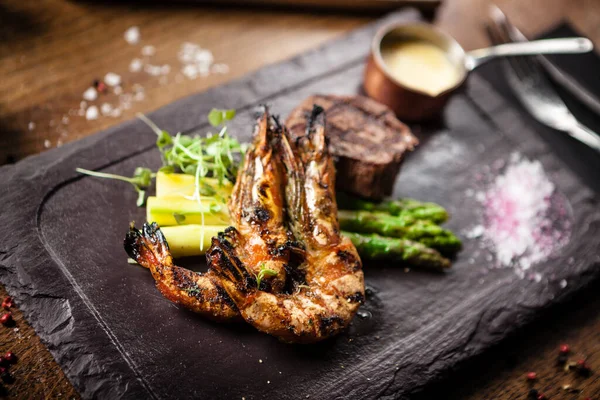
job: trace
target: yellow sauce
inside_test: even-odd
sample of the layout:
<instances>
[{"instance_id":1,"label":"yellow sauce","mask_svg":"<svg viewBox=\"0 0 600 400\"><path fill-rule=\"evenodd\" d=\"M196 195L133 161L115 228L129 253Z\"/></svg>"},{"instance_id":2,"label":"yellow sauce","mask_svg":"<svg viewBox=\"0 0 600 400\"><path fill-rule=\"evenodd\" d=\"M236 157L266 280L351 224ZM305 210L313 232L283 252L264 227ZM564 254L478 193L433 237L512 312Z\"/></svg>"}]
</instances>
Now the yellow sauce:
<instances>
[{"instance_id":1,"label":"yellow sauce","mask_svg":"<svg viewBox=\"0 0 600 400\"><path fill-rule=\"evenodd\" d=\"M407 87L435 96L452 87L459 81L461 74L459 70L447 57L443 50L431 43L419 40L396 40L382 43L381 54L388 70L395 79Z\"/></svg>"}]
</instances>

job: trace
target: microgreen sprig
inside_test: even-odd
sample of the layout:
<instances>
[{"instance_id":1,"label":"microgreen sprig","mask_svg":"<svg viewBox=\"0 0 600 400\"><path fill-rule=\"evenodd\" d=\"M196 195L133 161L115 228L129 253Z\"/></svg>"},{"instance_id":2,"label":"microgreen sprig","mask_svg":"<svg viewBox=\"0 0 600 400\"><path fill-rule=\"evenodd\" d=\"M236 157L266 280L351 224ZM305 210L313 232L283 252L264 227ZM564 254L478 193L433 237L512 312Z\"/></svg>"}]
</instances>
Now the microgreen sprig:
<instances>
[{"instance_id":1,"label":"microgreen sprig","mask_svg":"<svg viewBox=\"0 0 600 400\"><path fill-rule=\"evenodd\" d=\"M165 173L179 172L194 176L194 193L186 198L197 201L202 210L202 196L214 197L220 204L212 202L209 208L210 212L217 212L225 205L227 200L217 195L217 190L207 182L205 178L215 178L219 188L227 181L234 181L240 164L246 150L246 146L239 143L237 139L230 137L227 132L226 123L234 118L236 113L234 109L212 109L208 115L208 122L215 128L219 129L218 134L209 134L205 137L183 135L179 133L172 135L165 130L161 129L152 121L143 114L138 114L138 118L147 124L157 134L156 145L161 155L162 165L158 171ZM77 168L78 172L97 177L121 180L131 183L138 193L137 206L144 205L146 191L156 174L149 169L140 167L136 169L133 176L129 177ZM185 214L174 214L174 218L178 224L185 223ZM202 250L204 240L203 231L199 246ZM204 226L204 211L201 212L201 222Z\"/></svg>"},{"instance_id":2,"label":"microgreen sprig","mask_svg":"<svg viewBox=\"0 0 600 400\"><path fill-rule=\"evenodd\" d=\"M115 174L106 173L79 168L75 168L77 172L88 175L102 178L118 180L124 181L132 184L135 189L138 193L137 206L142 206L145 201L145 195L146 189L151 185L152 179L157 175L148 168L139 167L136 168L132 177L128 177Z\"/></svg>"},{"instance_id":3,"label":"microgreen sprig","mask_svg":"<svg viewBox=\"0 0 600 400\"><path fill-rule=\"evenodd\" d=\"M264 278L268 277L272 277L277 275L277 271L268 268L265 263L262 263L259 272L256 276L257 288L261 289L260 288L261 283Z\"/></svg>"}]
</instances>

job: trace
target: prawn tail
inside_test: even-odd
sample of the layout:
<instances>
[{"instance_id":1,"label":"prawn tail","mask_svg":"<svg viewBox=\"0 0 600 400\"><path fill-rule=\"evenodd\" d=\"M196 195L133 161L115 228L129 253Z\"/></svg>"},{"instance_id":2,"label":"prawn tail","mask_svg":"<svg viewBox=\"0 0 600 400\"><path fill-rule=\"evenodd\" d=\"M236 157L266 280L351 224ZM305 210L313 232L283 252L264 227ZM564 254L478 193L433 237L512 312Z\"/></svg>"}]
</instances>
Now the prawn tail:
<instances>
[{"instance_id":1,"label":"prawn tail","mask_svg":"<svg viewBox=\"0 0 600 400\"><path fill-rule=\"evenodd\" d=\"M301 225L304 217L303 212L304 176L303 166L301 161L297 154L297 150L294 143L290 137L289 132L284 127L283 134L279 136L276 145L286 171L285 193L287 205L287 212L290 220L295 222ZM299 235L299 230L293 227L294 233Z\"/></svg>"},{"instance_id":2,"label":"prawn tail","mask_svg":"<svg viewBox=\"0 0 600 400\"><path fill-rule=\"evenodd\" d=\"M160 265L172 265L172 258L167 241L159 227L154 221L152 224L145 223L141 230L137 229L132 222L124 240L124 248L128 255L138 263L146 268L156 267Z\"/></svg>"},{"instance_id":3,"label":"prawn tail","mask_svg":"<svg viewBox=\"0 0 600 400\"><path fill-rule=\"evenodd\" d=\"M326 153L328 148L328 143L325 131L325 127L326 123L325 118L325 112L323 108L315 104L308 118L308 122L306 128L306 136L311 143L314 149L315 150L320 153Z\"/></svg>"}]
</instances>

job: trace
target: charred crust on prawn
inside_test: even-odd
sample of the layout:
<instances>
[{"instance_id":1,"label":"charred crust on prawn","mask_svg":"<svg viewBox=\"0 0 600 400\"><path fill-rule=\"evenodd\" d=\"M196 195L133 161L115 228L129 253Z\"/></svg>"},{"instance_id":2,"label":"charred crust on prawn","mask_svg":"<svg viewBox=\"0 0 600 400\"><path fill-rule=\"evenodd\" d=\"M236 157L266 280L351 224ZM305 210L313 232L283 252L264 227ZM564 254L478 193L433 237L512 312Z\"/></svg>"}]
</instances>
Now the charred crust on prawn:
<instances>
[{"instance_id":1,"label":"charred crust on prawn","mask_svg":"<svg viewBox=\"0 0 600 400\"><path fill-rule=\"evenodd\" d=\"M352 295L347 297L347 299L349 302L356 303L360 303L360 304L364 303L365 299L365 295L364 294L360 292L357 292Z\"/></svg>"},{"instance_id":2,"label":"charred crust on prawn","mask_svg":"<svg viewBox=\"0 0 600 400\"><path fill-rule=\"evenodd\" d=\"M266 209L262 207L255 207L252 214L251 221L260 224L267 222L271 217L271 213Z\"/></svg>"}]
</instances>

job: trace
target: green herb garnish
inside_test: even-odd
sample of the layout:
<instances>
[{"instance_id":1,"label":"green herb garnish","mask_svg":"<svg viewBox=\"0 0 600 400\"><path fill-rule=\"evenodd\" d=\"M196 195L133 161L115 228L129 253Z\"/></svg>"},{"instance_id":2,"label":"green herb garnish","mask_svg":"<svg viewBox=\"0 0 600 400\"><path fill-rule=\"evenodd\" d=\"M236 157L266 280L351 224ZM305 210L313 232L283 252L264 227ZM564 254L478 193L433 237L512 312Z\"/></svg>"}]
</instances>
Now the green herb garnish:
<instances>
[{"instance_id":1,"label":"green herb garnish","mask_svg":"<svg viewBox=\"0 0 600 400\"><path fill-rule=\"evenodd\" d=\"M218 127L230 120L232 120L235 116L237 112L233 109L226 110L216 109L212 109L208 115L208 120L210 124L214 127Z\"/></svg>"},{"instance_id":2,"label":"green herb garnish","mask_svg":"<svg viewBox=\"0 0 600 400\"><path fill-rule=\"evenodd\" d=\"M235 118L235 110L226 110L212 109L208 116L209 123L215 127L220 127L219 134L210 134L205 137L183 135L179 133L173 136L166 131L161 129L143 114L137 116L150 127L157 135L156 145L161 154L162 164L158 171L166 173L172 173L179 172L195 176L195 190L191 199L196 200L200 203L200 196L214 196L216 192L214 187L205 182L204 178L216 178L219 186L226 181L234 181L237 174L238 167L246 149L238 140L229 136L225 123ZM126 181L132 184L138 193L137 206L143 206L145 201L145 192L156 174L149 169L140 167L136 169L132 177L92 171L77 167L76 171L96 177ZM211 205L211 212L221 208Z\"/></svg>"},{"instance_id":3,"label":"green herb garnish","mask_svg":"<svg viewBox=\"0 0 600 400\"><path fill-rule=\"evenodd\" d=\"M133 185L133 186L138 193L137 203L138 207L143 205L145 201L145 191L150 185L155 175L150 169L140 167L136 168L132 177L128 177L119 175L94 171L80 168L76 168L77 172L88 175L101 178L119 180L127 182Z\"/></svg>"},{"instance_id":4,"label":"green herb garnish","mask_svg":"<svg viewBox=\"0 0 600 400\"><path fill-rule=\"evenodd\" d=\"M201 292L197 284L194 284L192 287L186 288L183 290L190 296L196 296L200 294Z\"/></svg>"},{"instance_id":5,"label":"green herb garnish","mask_svg":"<svg viewBox=\"0 0 600 400\"><path fill-rule=\"evenodd\" d=\"M178 224L180 225L184 223L186 219L186 216L182 214L174 212L173 215L173 216L177 223Z\"/></svg>"},{"instance_id":6,"label":"green herb garnish","mask_svg":"<svg viewBox=\"0 0 600 400\"><path fill-rule=\"evenodd\" d=\"M257 288L261 289L260 288L261 283L264 278L268 277L272 277L277 275L277 271L268 268L265 263L262 263L259 272L256 276Z\"/></svg>"}]
</instances>

